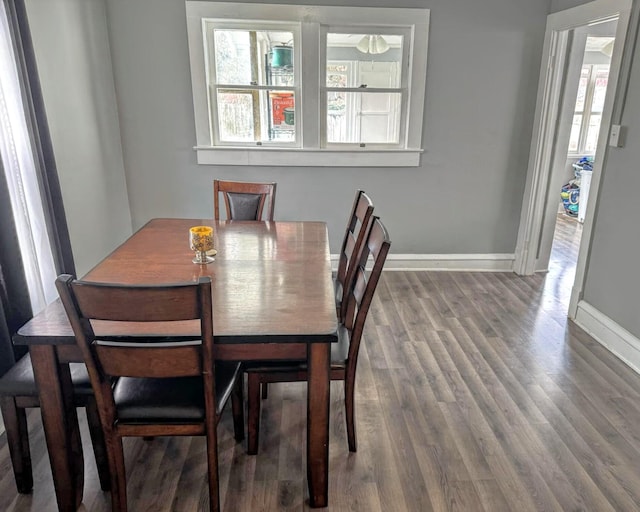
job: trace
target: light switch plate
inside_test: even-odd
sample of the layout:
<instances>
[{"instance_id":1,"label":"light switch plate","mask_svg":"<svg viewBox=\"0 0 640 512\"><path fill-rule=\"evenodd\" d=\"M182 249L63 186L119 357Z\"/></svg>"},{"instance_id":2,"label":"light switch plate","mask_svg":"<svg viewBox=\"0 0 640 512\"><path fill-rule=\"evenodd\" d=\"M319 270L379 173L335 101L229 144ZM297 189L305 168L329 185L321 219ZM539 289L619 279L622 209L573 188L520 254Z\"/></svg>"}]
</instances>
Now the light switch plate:
<instances>
[{"instance_id":1,"label":"light switch plate","mask_svg":"<svg viewBox=\"0 0 640 512\"><path fill-rule=\"evenodd\" d=\"M623 137L624 127L620 125L612 125L611 128L609 140L609 145L613 147L623 147Z\"/></svg>"}]
</instances>

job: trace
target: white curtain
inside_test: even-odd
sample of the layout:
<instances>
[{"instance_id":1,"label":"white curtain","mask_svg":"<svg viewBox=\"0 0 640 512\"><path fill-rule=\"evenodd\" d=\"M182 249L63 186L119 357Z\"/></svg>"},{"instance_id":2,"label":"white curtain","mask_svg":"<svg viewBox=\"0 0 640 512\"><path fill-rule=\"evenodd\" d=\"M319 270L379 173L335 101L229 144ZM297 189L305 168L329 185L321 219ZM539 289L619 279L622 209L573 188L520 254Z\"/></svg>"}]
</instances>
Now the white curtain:
<instances>
[{"instance_id":1,"label":"white curtain","mask_svg":"<svg viewBox=\"0 0 640 512\"><path fill-rule=\"evenodd\" d=\"M0 2L0 153L11 200L11 204L18 234L19 247L14 248L20 251L23 261L33 314L37 313L58 296L55 287L56 271L48 235L33 153L33 148L28 128L15 59L4 2Z\"/></svg>"}]
</instances>

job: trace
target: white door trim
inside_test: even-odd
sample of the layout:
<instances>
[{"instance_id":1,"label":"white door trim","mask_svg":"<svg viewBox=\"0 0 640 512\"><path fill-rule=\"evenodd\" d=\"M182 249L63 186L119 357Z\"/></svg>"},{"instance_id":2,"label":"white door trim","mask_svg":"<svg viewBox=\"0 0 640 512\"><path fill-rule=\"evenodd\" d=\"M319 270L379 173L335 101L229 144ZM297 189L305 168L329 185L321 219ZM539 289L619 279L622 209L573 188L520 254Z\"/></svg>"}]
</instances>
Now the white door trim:
<instances>
[{"instance_id":1,"label":"white door trim","mask_svg":"<svg viewBox=\"0 0 640 512\"><path fill-rule=\"evenodd\" d=\"M632 0L596 0L589 3L548 15L545 35L533 131L521 217L515 254L514 271L522 275L532 275L536 270L543 220L557 128L556 123L561 98L562 86L564 80L568 30L618 16L615 47L611 60L609 83L603 112L601 135L598 141L597 153L598 157L594 165L590 192L591 198L597 198L602 168L607 156L607 145L618 81L632 4ZM589 254L593 222L597 211L597 207L587 210L576 268L576 274L569 309L569 317L574 318L577 310L577 304L582 295L586 266Z\"/></svg>"}]
</instances>

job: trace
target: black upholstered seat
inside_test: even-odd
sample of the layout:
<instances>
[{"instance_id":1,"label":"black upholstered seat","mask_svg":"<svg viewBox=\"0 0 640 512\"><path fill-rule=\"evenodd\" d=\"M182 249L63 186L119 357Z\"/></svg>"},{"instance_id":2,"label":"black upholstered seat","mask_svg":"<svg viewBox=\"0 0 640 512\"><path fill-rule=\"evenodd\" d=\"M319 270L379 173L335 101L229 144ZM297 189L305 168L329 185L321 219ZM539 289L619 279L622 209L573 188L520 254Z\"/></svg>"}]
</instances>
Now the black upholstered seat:
<instances>
[{"instance_id":1,"label":"black upholstered seat","mask_svg":"<svg viewBox=\"0 0 640 512\"><path fill-rule=\"evenodd\" d=\"M37 397L38 393L31 361L30 355L26 354L3 376L0 379L0 396L30 396ZM84 363L70 363L70 370L75 394L86 395L93 396L93 391L91 387L91 383Z\"/></svg>"},{"instance_id":2,"label":"black upholstered seat","mask_svg":"<svg viewBox=\"0 0 640 512\"><path fill-rule=\"evenodd\" d=\"M121 377L115 387L114 396L118 419L121 423L142 424L165 423L175 424L201 422L205 420L205 401L201 377L181 377L154 379L144 378ZM225 404L230 397L238 370L238 364L217 363L215 373L215 384L217 413L221 413L221 405Z\"/></svg>"}]
</instances>

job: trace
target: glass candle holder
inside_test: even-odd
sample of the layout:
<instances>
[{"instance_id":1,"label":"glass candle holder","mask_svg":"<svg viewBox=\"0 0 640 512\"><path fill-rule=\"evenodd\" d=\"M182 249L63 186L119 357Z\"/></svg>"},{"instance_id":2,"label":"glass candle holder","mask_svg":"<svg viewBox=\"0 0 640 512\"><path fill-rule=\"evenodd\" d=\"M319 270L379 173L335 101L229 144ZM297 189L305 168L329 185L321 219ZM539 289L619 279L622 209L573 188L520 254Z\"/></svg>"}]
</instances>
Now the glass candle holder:
<instances>
[{"instance_id":1,"label":"glass candle holder","mask_svg":"<svg viewBox=\"0 0 640 512\"><path fill-rule=\"evenodd\" d=\"M196 226L190 228L189 237L191 250L195 251L195 256L192 261L197 264L207 264L213 262L214 258L206 253L209 253L215 255L213 239L213 228L208 226Z\"/></svg>"}]
</instances>

